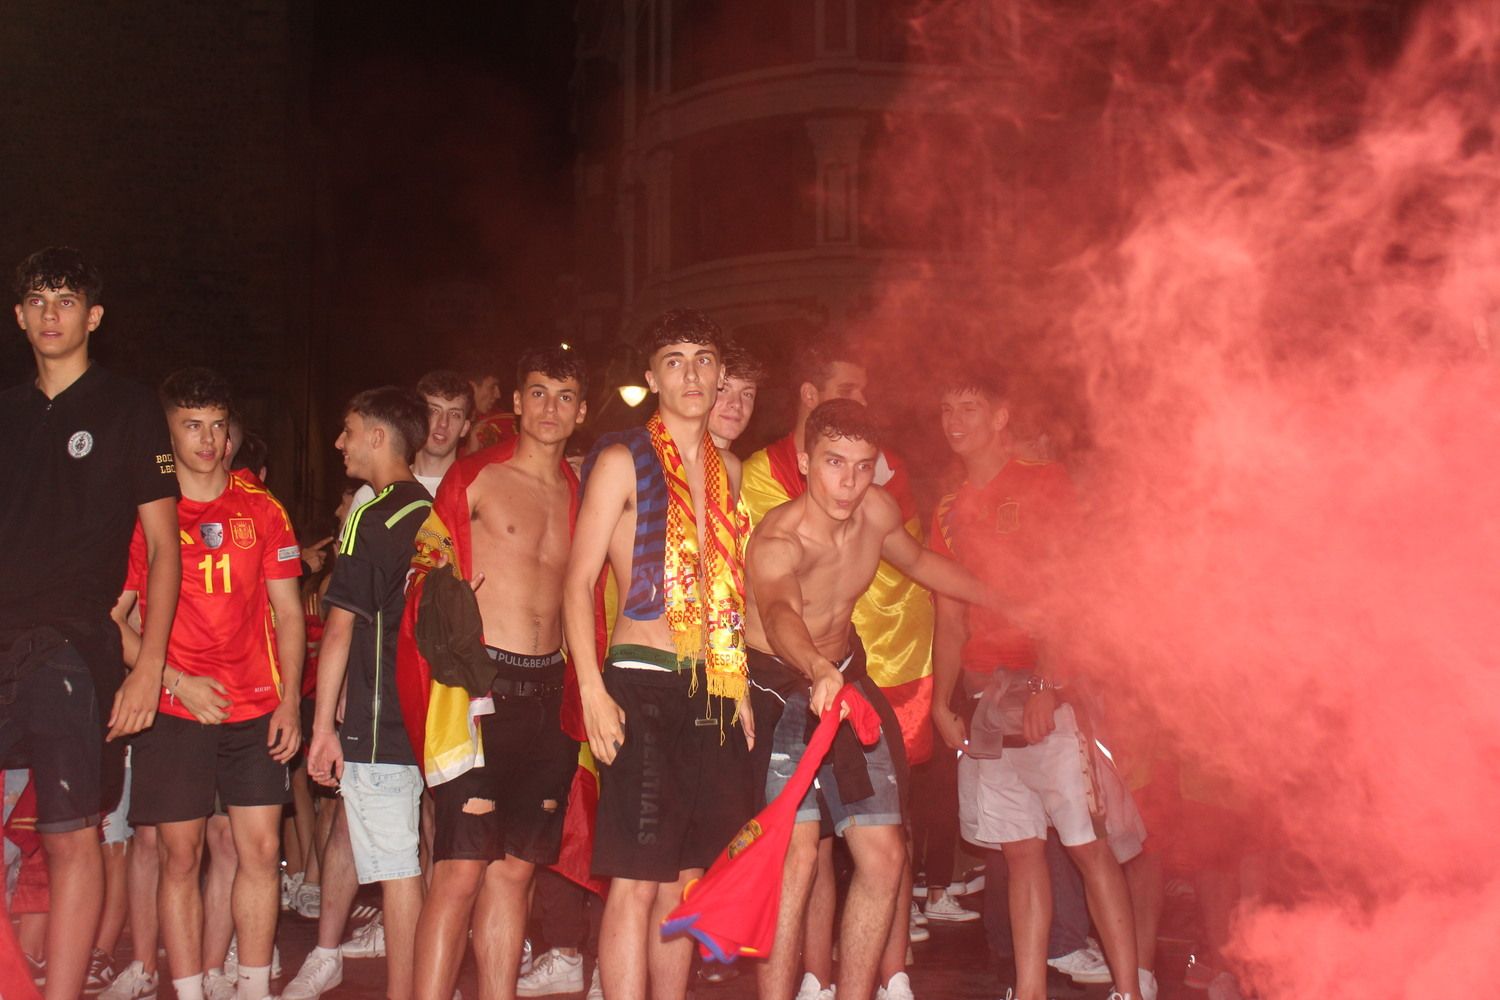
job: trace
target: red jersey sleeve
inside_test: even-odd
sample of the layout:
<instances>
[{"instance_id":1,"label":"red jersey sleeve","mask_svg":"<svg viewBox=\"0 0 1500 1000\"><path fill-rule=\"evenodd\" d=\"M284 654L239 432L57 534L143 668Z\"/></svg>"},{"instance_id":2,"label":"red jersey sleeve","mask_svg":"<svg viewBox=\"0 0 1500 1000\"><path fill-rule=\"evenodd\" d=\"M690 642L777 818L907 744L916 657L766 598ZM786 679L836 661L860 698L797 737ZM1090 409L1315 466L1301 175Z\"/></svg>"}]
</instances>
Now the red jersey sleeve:
<instances>
[{"instance_id":1,"label":"red jersey sleeve","mask_svg":"<svg viewBox=\"0 0 1500 1000\"><path fill-rule=\"evenodd\" d=\"M127 571L124 589L140 593L144 591L148 570L146 546L142 527L138 519L134 527L129 548Z\"/></svg>"},{"instance_id":2,"label":"red jersey sleeve","mask_svg":"<svg viewBox=\"0 0 1500 1000\"><path fill-rule=\"evenodd\" d=\"M265 580L294 579L301 576L301 563L300 548L288 516L283 506L270 493L264 493L257 515L257 529L265 540L262 556L262 566Z\"/></svg>"}]
</instances>

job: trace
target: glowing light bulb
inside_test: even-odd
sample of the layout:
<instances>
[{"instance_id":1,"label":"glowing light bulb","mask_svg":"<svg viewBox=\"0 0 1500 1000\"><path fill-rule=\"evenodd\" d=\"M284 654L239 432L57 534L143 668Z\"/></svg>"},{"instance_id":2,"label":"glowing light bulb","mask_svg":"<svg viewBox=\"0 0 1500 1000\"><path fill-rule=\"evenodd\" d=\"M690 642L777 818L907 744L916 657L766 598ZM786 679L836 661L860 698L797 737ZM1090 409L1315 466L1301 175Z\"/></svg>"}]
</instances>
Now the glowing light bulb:
<instances>
[{"instance_id":1,"label":"glowing light bulb","mask_svg":"<svg viewBox=\"0 0 1500 1000\"><path fill-rule=\"evenodd\" d=\"M627 405L633 408L639 406L645 399L648 394L648 388L642 385L635 384L633 385L622 385L618 390L621 398Z\"/></svg>"}]
</instances>

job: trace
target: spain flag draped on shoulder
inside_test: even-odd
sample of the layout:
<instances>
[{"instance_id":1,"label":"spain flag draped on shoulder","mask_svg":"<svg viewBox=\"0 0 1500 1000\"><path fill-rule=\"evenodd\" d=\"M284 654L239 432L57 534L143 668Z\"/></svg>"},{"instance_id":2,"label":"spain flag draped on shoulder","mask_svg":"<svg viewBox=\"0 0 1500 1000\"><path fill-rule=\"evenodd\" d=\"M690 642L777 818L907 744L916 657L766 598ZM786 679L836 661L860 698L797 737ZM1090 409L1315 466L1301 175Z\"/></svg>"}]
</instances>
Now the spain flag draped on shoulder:
<instances>
[{"instance_id":1,"label":"spain flag draped on shoulder","mask_svg":"<svg viewBox=\"0 0 1500 1000\"><path fill-rule=\"evenodd\" d=\"M416 623L427 573L445 560L463 580L471 577L472 559L468 487L485 467L510 460L519 439L513 438L457 460L442 481L427 520L418 531L397 648L397 686L405 728L429 786L440 784L484 764L484 750L475 718L490 709L486 699L472 699L464 689L432 680L430 666L416 644ZM575 882L598 893L602 888L589 874L597 796L597 770L588 750L576 677L570 664L565 671L560 723L567 736L580 742L579 765L569 794L561 853L554 870ZM569 527L576 521L580 498L578 478L565 460L558 465L570 488Z\"/></svg>"},{"instance_id":2,"label":"spain flag draped on shoulder","mask_svg":"<svg viewBox=\"0 0 1500 1000\"><path fill-rule=\"evenodd\" d=\"M868 590L855 606L852 621L867 650L869 676L882 688L899 721L909 761L916 765L931 757L932 738L929 720L932 684L931 653L934 612L929 592L883 560ZM741 495L754 526L773 508L803 494L807 484L799 469L794 435L790 434L750 456L743 464ZM905 467L892 453L881 451L875 480L899 503L906 530L920 542L922 538L921 521Z\"/></svg>"}]
</instances>

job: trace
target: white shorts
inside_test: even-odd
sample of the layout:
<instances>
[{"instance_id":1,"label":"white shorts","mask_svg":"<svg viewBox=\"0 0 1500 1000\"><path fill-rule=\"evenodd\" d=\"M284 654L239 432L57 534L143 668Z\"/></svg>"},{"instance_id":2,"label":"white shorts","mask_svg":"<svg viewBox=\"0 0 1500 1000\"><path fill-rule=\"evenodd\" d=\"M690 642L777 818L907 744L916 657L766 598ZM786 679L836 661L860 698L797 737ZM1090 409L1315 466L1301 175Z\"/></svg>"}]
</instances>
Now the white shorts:
<instances>
[{"instance_id":1,"label":"white shorts","mask_svg":"<svg viewBox=\"0 0 1500 1000\"><path fill-rule=\"evenodd\" d=\"M340 785L358 881L362 884L419 876L421 872L419 854L420 802L424 785L420 770L414 765L357 763L346 761Z\"/></svg>"},{"instance_id":2,"label":"white shorts","mask_svg":"<svg viewBox=\"0 0 1500 1000\"><path fill-rule=\"evenodd\" d=\"M1055 711L1056 728L1042 742L1021 748L1005 748L999 758L983 759L962 756L958 768L960 834L965 841L984 848L1001 849L1005 843L1029 839L1046 839L1048 826L1055 827L1064 846L1080 846L1098 839L1089 806L1090 782L1084 771L1082 753L1088 752L1107 812L1105 827L1112 853L1121 864L1140 853L1145 837L1144 823L1131 797L1110 761L1096 748L1083 742L1072 706L1064 704Z\"/></svg>"}]
</instances>

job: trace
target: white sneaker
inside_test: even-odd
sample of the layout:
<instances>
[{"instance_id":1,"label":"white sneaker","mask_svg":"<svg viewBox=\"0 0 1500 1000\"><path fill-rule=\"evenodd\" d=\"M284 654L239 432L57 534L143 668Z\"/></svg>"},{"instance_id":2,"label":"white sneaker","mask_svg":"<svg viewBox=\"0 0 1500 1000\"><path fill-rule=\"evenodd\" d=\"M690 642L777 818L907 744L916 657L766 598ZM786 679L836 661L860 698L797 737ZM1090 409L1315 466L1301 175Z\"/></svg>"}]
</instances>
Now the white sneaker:
<instances>
[{"instance_id":1,"label":"white sneaker","mask_svg":"<svg viewBox=\"0 0 1500 1000\"><path fill-rule=\"evenodd\" d=\"M908 974L903 971L895 974L886 985L878 988L876 994L876 1000L915 1000Z\"/></svg>"},{"instance_id":2,"label":"white sneaker","mask_svg":"<svg viewBox=\"0 0 1500 1000\"><path fill-rule=\"evenodd\" d=\"M604 1000L604 996L599 968L596 961L591 977L590 983L585 1000Z\"/></svg>"},{"instance_id":3,"label":"white sneaker","mask_svg":"<svg viewBox=\"0 0 1500 1000\"><path fill-rule=\"evenodd\" d=\"M99 994L99 1000L156 1000L159 976L155 973L145 974L141 961L135 960L118 973L110 985Z\"/></svg>"},{"instance_id":4,"label":"white sneaker","mask_svg":"<svg viewBox=\"0 0 1500 1000\"><path fill-rule=\"evenodd\" d=\"M832 983L825 987L820 984L816 976L810 973L805 973L796 996L794 1000L834 1000L836 988Z\"/></svg>"},{"instance_id":5,"label":"white sneaker","mask_svg":"<svg viewBox=\"0 0 1500 1000\"><path fill-rule=\"evenodd\" d=\"M910 921L913 925L926 926L928 922L928 918L916 902L912 902L910 913Z\"/></svg>"},{"instance_id":6,"label":"white sneaker","mask_svg":"<svg viewBox=\"0 0 1500 1000\"><path fill-rule=\"evenodd\" d=\"M1082 984L1107 983L1112 981L1112 976L1103 955L1088 945L1055 959L1047 959L1048 966L1070 977L1074 982Z\"/></svg>"},{"instance_id":7,"label":"white sneaker","mask_svg":"<svg viewBox=\"0 0 1500 1000\"><path fill-rule=\"evenodd\" d=\"M289 875L284 872L280 874L280 909L285 910L290 910L294 908L297 890L302 886L305 876L304 872Z\"/></svg>"},{"instance_id":8,"label":"white sneaker","mask_svg":"<svg viewBox=\"0 0 1500 1000\"><path fill-rule=\"evenodd\" d=\"M237 934L231 938L225 957L223 968L223 973L233 982L237 980L238 969ZM271 965L271 979L279 979L283 972L278 945L273 944L273 953Z\"/></svg>"},{"instance_id":9,"label":"white sneaker","mask_svg":"<svg viewBox=\"0 0 1500 1000\"><path fill-rule=\"evenodd\" d=\"M919 943L929 940L930 932L924 919L918 920L919 911L914 904L912 911L909 915L908 939L910 943Z\"/></svg>"},{"instance_id":10,"label":"white sneaker","mask_svg":"<svg viewBox=\"0 0 1500 1000\"><path fill-rule=\"evenodd\" d=\"M316 947L307 957L298 973L286 986L281 995L281 1000L314 1000L342 983L343 957L339 954L326 952Z\"/></svg>"},{"instance_id":11,"label":"white sneaker","mask_svg":"<svg viewBox=\"0 0 1500 1000\"><path fill-rule=\"evenodd\" d=\"M210 971L203 974L203 992L204 1000L234 1000L237 996L237 982L222 972L216 972Z\"/></svg>"},{"instance_id":12,"label":"white sneaker","mask_svg":"<svg viewBox=\"0 0 1500 1000\"><path fill-rule=\"evenodd\" d=\"M1138 969L1138 981L1140 988L1141 1000L1157 1000L1159 992L1159 986L1153 972L1145 969Z\"/></svg>"},{"instance_id":13,"label":"white sneaker","mask_svg":"<svg viewBox=\"0 0 1500 1000\"><path fill-rule=\"evenodd\" d=\"M291 909L303 917L310 919L316 919L320 916L321 900L321 884L299 884L293 898Z\"/></svg>"},{"instance_id":14,"label":"white sneaker","mask_svg":"<svg viewBox=\"0 0 1500 1000\"><path fill-rule=\"evenodd\" d=\"M381 913L377 913L370 921L356 930L348 941L343 942L339 949L342 957L352 959L379 958L386 956L385 932Z\"/></svg>"},{"instance_id":15,"label":"white sneaker","mask_svg":"<svg viewBox=\"0 0 1500 1000\"><path fill-rule=\"evenodd\" d=\"M925 920L949 922L968 922L980 919L981 914L976 911L966 909L951 896L946 894L935 901L928 902L925 909Z\"/></svg>"},{"instance_id":16,"label":"white sneaker","mask_svg":"<svg viewBox=\"0 0 1500 1000\"><path fill-rule=\"evenodd\" d=\"M554 994L583 992L585 988L581 955L568 956L555 949L550 949L534 960L531 971L518 979L516 990L518 996L527 997L549 996Z\"/></svg>"}]
</instances>

